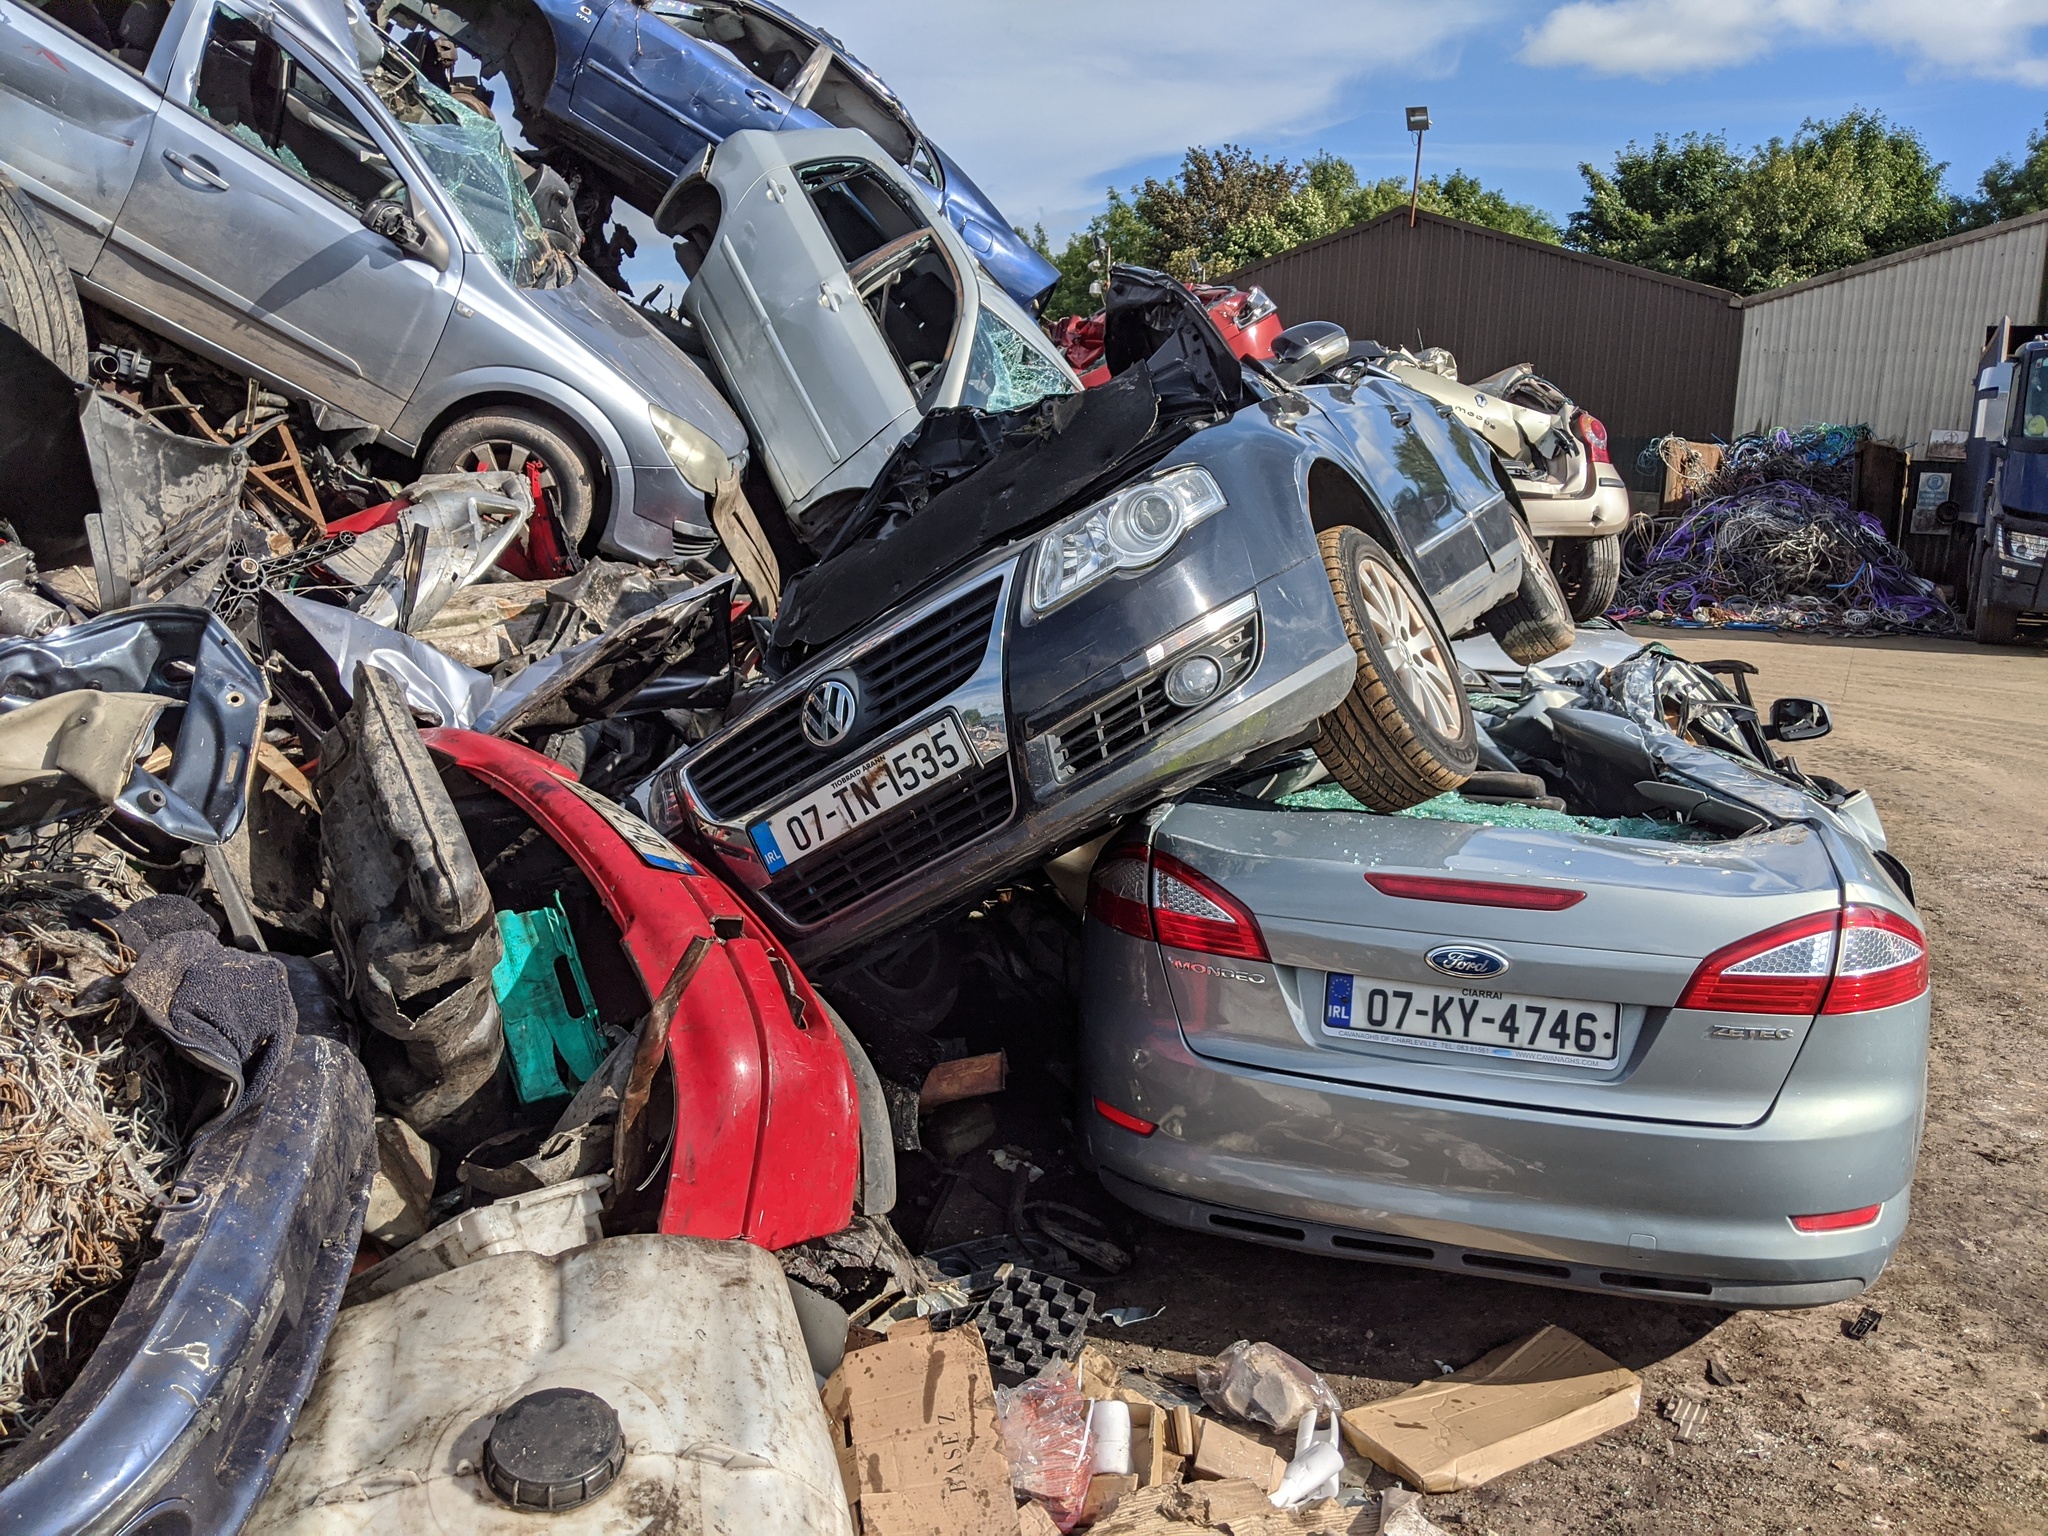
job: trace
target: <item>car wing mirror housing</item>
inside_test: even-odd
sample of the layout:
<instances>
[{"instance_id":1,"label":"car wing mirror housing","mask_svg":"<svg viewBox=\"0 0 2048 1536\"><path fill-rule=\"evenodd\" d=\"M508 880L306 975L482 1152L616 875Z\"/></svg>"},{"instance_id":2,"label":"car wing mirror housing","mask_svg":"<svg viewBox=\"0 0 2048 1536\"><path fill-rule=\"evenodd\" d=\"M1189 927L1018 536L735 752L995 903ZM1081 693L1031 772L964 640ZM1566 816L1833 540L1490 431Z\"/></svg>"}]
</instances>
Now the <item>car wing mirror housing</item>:
<instances>
[{"instance_id":1,"label":"car wing mirror housing","mask_svg":"<svg viewBox=\"0 0 2048 1536\"><path fill-rule=\"evenodd\" d=\"M425 262L445 272L452 256L447 239L433 222L418 216L408 202L395 198L381 198L367 205L360 217L364 227L388 240L408 256Z\"/></svg>"},{"instance_id":2,"label":"car wing mirror housing","mask_svg":"<svg viewBox=\"0 0 2048 1536\"><path fill-rule=\"evenodd\" d=\"M1285 383L1298 384L1323 372L1346 360L1351 350L1351 340L1343 328L1333 321L1303 321L1287 328L1274 341L1270 369Z\"/></svg>"},{"instance_id":3,"label":"car wing mirror housing","mask_svg":"<svg viewBox=\"0 0 2048 1536\"><path fill-rule=\"evenodd\" d=\"M1774 740L1787 743L1817 739L1829 735L1832 729L1831 717L1826 705L1818 700L1793 697L1777 699L1771 706L1765 735Z\"/></svg>"}]
</instances>

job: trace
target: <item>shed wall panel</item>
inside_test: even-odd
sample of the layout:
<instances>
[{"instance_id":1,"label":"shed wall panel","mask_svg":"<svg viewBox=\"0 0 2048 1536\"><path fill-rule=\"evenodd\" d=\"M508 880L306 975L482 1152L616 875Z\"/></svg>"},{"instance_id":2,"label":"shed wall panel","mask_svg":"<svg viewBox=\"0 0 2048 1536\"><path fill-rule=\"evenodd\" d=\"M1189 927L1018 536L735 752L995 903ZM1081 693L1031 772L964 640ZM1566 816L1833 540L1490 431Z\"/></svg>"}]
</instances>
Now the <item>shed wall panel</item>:
<instances>
[{"instance_id":1,"label":"shed wall panel","mask_svg":"<svg viewBox=\"0 0 2048 1536\"><path fill-rule=\"evenodd\" d=\"M1982 238L1936 244L1898 260L1778 294L1755 295L1743 305L1741 359L1734 406L1735 430L1821 421L1868 424L1879 438L1922 454L1932 430L1967 427L1973 371L1987 327L2003 317L2030 324L2041 315L2044 264L2048 264L2048 222L2030 220Z\"/></svg>"},{"instance_id":2,"label":"shed wall panel","mask_svg":"<svg viewBox=\"0 0 2048 1536\"><path fill-rule=\"evenodd\" d=\"M1733 423L1743 316L1728 293L1424 213L1412 230L1404 209L1255 264L1228 279L1242 286L1258 283L1274 298L1285 321L1332 319L1354 336L1391 345L1448 347L1456 356L1467 382L1526 361L1607 425L1621 464L1643 440L1671 431L1694 437L1728 436Z\"/></svg>"}]
</instances>

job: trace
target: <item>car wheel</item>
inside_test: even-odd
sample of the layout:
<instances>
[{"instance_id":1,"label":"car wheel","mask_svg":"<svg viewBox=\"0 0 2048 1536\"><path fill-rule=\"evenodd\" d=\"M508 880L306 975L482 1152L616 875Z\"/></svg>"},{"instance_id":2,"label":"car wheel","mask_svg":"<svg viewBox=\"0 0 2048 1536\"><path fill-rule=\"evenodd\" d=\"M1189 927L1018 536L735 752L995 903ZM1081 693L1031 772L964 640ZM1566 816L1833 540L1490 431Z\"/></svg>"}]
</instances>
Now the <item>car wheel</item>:
<instances>
[{"instance_id":1,"label":"car wheel","mask_svg":"<svg viewBox=\"0 0 2048 1536\"><path fill-rule=\"evenodd\" d=\"M596 500L594 469L586 453L562 428L537 413L513 407L461 416L437 435L419 463L422 475L507 470L536 474L542 498L570 547L580 546L590 527Z\"/></svg>"},{"instance_id":2,"label":"car wheel","mask_svg":"<svg viewBox=\"0 0 2048 1536\"><path fill-rule=\"evenodd\" d=\"M1989 568L1993 555L1988 551L1979 570L1970 610L1973 636L1977 643L1985 645L2009 645L2016 639L2019 610L2013 607L1988 602L1980 595L1989 589Z\"/></svg>"},{"instance_id":3,"label":"car wheel","mask_svg":"<svg viewBox=\"0 0 2048 1536\"><path fill-rule=\"evenodd\" d=\"M1578 623L1602 616L1612 604L1622 575L1621 535L1613 534L1590 539L1559 539L1552 541L1550 566L1565 597L1571 618Z\"/></svg>"},{"instance_id":4,"label":"car wheel","mask_svg":"<svg viewBox=\"0 0 2048 1536\"><path fill-rule=\"evenodd\" d=\"M834 997L860 1022L891 1026L919 1034L929 1034L953 1011L961 986L961 956L950 934L941 929L926 929L866 963L837 973L830 983Z\"/></svg>"},{"instance_id":5,"label":"car wheel","mask_svg":"<svg viewBox=\"0 0 2048 1536\"><path fill-rule=\"evenodd\" d=\"M1459 787L1477 767L1476 725L1442 627L1409 576L1382 546L1355 527L1338 527L1321 533L1319 542L1339 611L1359 664L1350 696L1323 720L1316 751L1332 775L1361 804L1383 813L1403 809Z\"/></svg>"},{"instance_id":6,"label":"car wheel","mask_svg":"<svg viewBox=\"0 0 2048 1536\"><path fill-rule=\"evenodd\" d=\"M12 329L74 379L83 380L87 375L89 352L81 306L69 271L52 236L29 200L10 179L0 174L0 325Z\"/></svg>"},{"instance_id":7,"label":"car wheel","mask_svg":"<svg viewBox=\"0 0 2048 1536\"><path fill-rule=\"evenodd\" d=\"M1521 516L1512 518L1522 556L1522 578L1516 595L1483 615L1482 622L1504 652L1518 665L1536 664L1569 647L1575 638L1571 609L1557 579Z\"/></svg>"}]
</instances>

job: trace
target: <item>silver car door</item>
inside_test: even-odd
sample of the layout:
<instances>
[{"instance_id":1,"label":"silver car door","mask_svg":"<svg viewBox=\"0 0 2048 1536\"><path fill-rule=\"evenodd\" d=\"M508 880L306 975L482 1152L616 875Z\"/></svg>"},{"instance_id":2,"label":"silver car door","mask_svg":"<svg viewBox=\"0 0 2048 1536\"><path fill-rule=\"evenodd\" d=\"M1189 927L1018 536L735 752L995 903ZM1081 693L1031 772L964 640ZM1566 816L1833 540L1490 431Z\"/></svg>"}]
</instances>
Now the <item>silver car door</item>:
<instances>
[{"instance_id":1,"label":"silver car door","mask_svg":"<svg viewBox=\"0 0 2048 1536\"><path fill-rule=\"evenodd\" d=\"M921 252L904 261L908 241L931 231L910 200L864 160L841 157L792 168L777 149L781 137L747 132L726 141L713 164L713 179L725 197L718 233L684 301L702 327L786 506L794 506L894 421L917 409L919 391L935 381L951 348L950 330L934 344L931 333L959 308L957 278L941 278ZM906 282L929 302L921 317L904 318L887 337L874 309L906 295ZM950 297L932 282L952 282Z\"/></svg>"},{"instance_id":2,"label":"silver car door","mask_svg":"<svg viewBox=\"0 0 2048 1536\"><path fill-rule=\"evenodd\" d=\"M99 35L90 38L14 0L0 0L0 164L40 208L68 265L77 273L89 272L132 185L162 95L141 73L155 38L132 26L129 42L99 26ZM70 13L81 23L100 22L97 10L75 6Z\"/></svg>"},{"instance_id":3,"label":"silver car door","mask_svg":"<svg viewBox=\"0 0 2048 1536\"><path fill-rule=\"evenodd\" d=\"M389 145L370 124L375 115L287 36L221 4L214 11L202 56L184 84L174 81L152 131L135 184L92 280L214 351L377 426L390 424L423 374L452 310L455 282L363 226L361 216L372 201L409 195Z\"/></svg>"}]
</instances>

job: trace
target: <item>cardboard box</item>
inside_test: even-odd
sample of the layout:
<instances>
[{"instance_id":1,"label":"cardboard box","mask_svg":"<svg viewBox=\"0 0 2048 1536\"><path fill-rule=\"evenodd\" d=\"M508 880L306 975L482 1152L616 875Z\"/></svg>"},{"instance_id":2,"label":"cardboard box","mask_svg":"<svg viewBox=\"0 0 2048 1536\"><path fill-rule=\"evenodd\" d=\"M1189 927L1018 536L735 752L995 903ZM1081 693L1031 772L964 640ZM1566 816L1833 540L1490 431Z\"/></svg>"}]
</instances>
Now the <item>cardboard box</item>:
<instances>
[{"instance_id":1,"label":"cardboard box","mask_svg":"<svg viewBox=\"0 0 2048 1536\"><path fill-rule=\"evenodd\" d=\"M1346 1412L1342 1418L1345 1438L1357 1452L1427 1493L1473 1488L1511 1470L1588 1441L1637 1417L1642 1386L1638 1376L1565 1330L1548 1325L1535 1334L1494 1351L1453 1374L1385 1400Z\"/></svg>"},{"instance_id":2,"label":"cardboard box","mask_svg":"<svg viewBox=\"0 0 2048 1536\"><path fill-rule=\"evenodd\" d=\"M824 1406L833 1424L842 1477L863 1536L1017 1536L1020 1522L997 1429L993 1381L979 1330L963 1327L934 1335L922 1319L899 1323L885 1340L850 1352L824 1388Z\"/></svg>"},{"instance_id":3,"label":"cardboard box","mask_svg":"<svg viewBox=\"0 0 2048 1536\"><path fill-rule=\"evenodd\" d=\"M1189 1475L1194 1479L1247 1480L1269 1493L1278 1488L1285 1472L1285 1461L1263 1443L1212 1421L1202 1420L1198 1421L1198 1441Z\"/></svg>"}]
</instances>

